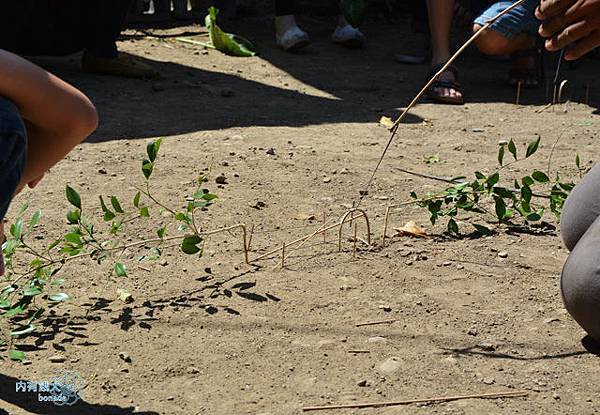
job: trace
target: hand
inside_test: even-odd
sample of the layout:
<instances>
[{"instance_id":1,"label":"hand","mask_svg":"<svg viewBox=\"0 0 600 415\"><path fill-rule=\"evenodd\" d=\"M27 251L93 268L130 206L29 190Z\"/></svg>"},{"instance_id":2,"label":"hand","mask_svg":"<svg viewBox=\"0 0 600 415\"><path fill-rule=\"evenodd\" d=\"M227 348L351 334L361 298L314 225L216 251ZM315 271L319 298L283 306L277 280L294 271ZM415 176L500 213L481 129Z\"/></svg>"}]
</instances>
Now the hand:
<instances>
[{"instance_id":1,"label":"hand","mask_svg":"<svg viewBox=\"0 0 600 415\"><path fill-rule=\"evenodd\" d=\"M539 34L546 39L545 46L550 51L555 51L570 45L565 54L565 60L575 60L596 48L600 46L600 0L542 0L536 11L536 17L543 21L539 29Z\"/></svg>"}]
</instances>

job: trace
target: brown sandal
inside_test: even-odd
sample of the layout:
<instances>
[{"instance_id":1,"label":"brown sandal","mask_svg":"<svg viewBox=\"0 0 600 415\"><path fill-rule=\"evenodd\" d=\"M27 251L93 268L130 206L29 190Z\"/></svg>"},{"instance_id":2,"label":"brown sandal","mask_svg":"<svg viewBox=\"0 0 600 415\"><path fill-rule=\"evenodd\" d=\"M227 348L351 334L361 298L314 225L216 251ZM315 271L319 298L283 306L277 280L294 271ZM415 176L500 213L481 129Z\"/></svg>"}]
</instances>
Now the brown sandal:
<instances>
[{"instance_id":1,"label":"brown sandal","mask_svg":"<svg viewBox=\"0 0 600 415\"><path fill-rule=\"evenodd\" d=\"M436 79L428 89L427 94L428 98L435 102L454 105L464 105L464 92L458 80L458 70L454 65L450 65L445 71L452 73L454 77L454 80L444 80ZM435 89L444 88L452 89L460 93L462 97L450 97L439 94ZM439 64L434 66L433 66L428 76L429 79L434 76L445 64Z\"/></svg>"}]
</instances>

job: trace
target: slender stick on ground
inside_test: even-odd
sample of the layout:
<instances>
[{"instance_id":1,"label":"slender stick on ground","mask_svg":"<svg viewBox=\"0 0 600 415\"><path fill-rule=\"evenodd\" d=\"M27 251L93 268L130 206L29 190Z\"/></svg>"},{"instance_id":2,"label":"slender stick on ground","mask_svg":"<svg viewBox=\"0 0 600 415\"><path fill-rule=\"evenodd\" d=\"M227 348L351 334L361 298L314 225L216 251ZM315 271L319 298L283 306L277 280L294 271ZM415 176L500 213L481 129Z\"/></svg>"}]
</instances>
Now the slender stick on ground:
<instances>
[{"instance_id":1,"label":"slender stick on ground","mask_svg":"<svg viewBox=\"0 0 600 415\"><path fill-rule=\"evenodd\" d=\"M527 0L519 0L488 21L464 43L426 84L413 99L400 115L391 128L391 135L368 181L363 190L360 192L361 196L356 206L359 207L363 199L368 193L368 191L381 164L396 135L402 121L439 76L444 73L453 62L486 30L498 19L512 10L525 2Z\"/></svg>"},{"instance_id":2,"label":"slender stick on ground","mask_svg":"<svg viewBox=\"0 0 600 415\"><path fill-rule=\"evenodd\" d=\"M357 245L357 225L358 224L354 223L353 232L353 257L356 257Z\"/></svg>"},{"instance_id":3,"label":"slender stick on ground","mask_svg":"<svg viewBox=\"0 0 600 415\"><path fill-rule=\"evenodd\" d=\"M549 103L543 107L537 110L536 109L536 113L540 113L551 107L553 105L552 101L551 103Z\"/></svg>"},{"instance_id":4,"label":"slender stick on ground","mask_svg":"<svg viewBox=\"0 0 600 415\"><path fill-rule=\"evenodd\" d=\"M394 401L366 403L361 403L338 405L302 407L304 412L311 411L336 409L357 408L370 408L405 405L421 403L434 403L445 402L468 399L495 399L504 398L523 397L528 395L528 391L505 391L507 392L489 393L451 396L422 399L417 399L398 401Z\"/></svg>"},{"instance_id":5,"label":"slender stick on ground","mask_svg":"<svg viewBox=\"0 0 600 415\"><path fill-rule=\"evenodd\" d=\"M249 239L248 237L247 246L247 250L250 251L251 249L251 245L253 237L255 225L253 224L250 230Z\"/></svg>"},{"instance_id":6,"label":"slender stick on ground","mask_svg":"<svg viewBox=\"0 0 600 415\"><path fill-rule=\"evenodd\" d=\"M350 353L361 354L366 354L371 352L368 350L349 350L346 352Z\"/></svg>"},{"instance_id":7,"label":"slender stick on ground","mask_svg":"<svg viewBox=\"0 0 600 415\"><path fill-rule=\"evenodd\" d=\"M284 242L281 249L282 253L281 262L281 268L284 269L285 267L285 251L286 245Z\"/></svg>"},{"instance_id":8,"label":"slender stick on ground","mask_svg":"<svg viewBox=\"0 0 600 415\"><path fill-rule=\"evenodd\" d=\"M326 213L327 212L323 211L323 217L322 228L325 228L326 222ZM326 232L323 232L323 242L326 243Z\"/></svg>"},{"instance_id":9,"label":"slender stick on ground","mask_svg":"<svg viewBox=\"0 0 600 415\"><path fill-rule=\"evenodd\" d=\"M522 81L519 81L517 85L517 92L515 105L520 105L520 97L521 93Z\"/></svg>"},{"instance_id":10,"label":"slender stick on ground","mask_svg":"<svg viewBox=\"0 0 600 415\"><path fill-rule=\"evenodd\" d=\"M389 320L372 321L361 323L356 324L356 327L369 326L373 325L386 324L391 324L397 321L398 320L392 319L391 320L387 319Z\"/></svg>"},{"instance_id":11,"label":"slender stick on ground","mask_svg":"<svg viewBox=\"0 0 600 415\"><path fill-rule=\"evenodd\" d=\"M323 229L319 229L311 234L297 239L293 241L286 243L288 248L293 245L303 242L307 241L311 238L328 230L334 229L335 228L346 222L339 222L326 227ZM251 262L255 262L273 255L279 252L282 248L278 248L265 253L260 255L252 260ZM351 219L356 219L361 216L357 215Z\"/></svg>"}]
</instances>

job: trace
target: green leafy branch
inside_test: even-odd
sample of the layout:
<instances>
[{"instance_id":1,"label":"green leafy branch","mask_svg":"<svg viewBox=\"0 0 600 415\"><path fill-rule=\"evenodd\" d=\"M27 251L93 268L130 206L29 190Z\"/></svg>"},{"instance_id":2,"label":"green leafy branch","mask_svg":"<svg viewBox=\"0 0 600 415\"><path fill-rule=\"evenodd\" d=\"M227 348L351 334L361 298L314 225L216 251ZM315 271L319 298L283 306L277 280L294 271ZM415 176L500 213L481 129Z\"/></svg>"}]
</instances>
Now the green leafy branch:
<instances>
[{"instance_id":1,"label":"green leafy branch","mask_svg":"<svg viewBox=\"0 0 600 415\"><path fill-rule=\"evenodd\" d=\"M571 182L563 181L557 172L553 182L547 174L539 170L534 170L529 174L513 181L512 185L500 185L502 171L512 164L528 159L537 152L542 139L538 137L528 144L524 157L519 158L516 144L513 140L500 142L497 158L499 167L489 174L479 171L474 172L474 179L468 180L464 175L447 181L452 185L437 193L428 193L422 198L414 192L410 192L415 204L429 210L431 223L435 224L440 217L448 217L447 230L450 234L459 235L459 228L456 218L462 212L492 215L499 223L510 224L519 217L527 224L541 221L544 214L548 209L559 221L562 208L568 195L575 185ZM585 169L581 168L580 158L578 154L575 161L580 177ZM475 224L476 231L486 233L490 231L484 226ZM513 159L509 162L504 161L508 152Z\"/></svg>"},{"instance_id":2,"label":"green leafy branch","mask_svg":"<svg viewBox=\"0 0 600 415\"><path fill-rule=\"evenodd\" d=\"M89 259L99 265L111 261L114 274L119 278L128 277L127 266L122 260L125 253L134 250L145 250L144 254L137 257L137 261L157 260L168 242L177 241L180 250L187 255L202 255L205 241L204 236L215 232L204 233L198 216L210 207L218 197L202 186L208 181L204 175L198 176L194 195L186 199L186 207L182 210L170 207L154 194L151 183L162 141L157 140L149 143L146 149L147 157L142 162L143 185L137 188L129 208L117 196L99 197L102 219L99 224L94 221L92 213L88 211L79 193L72 186L66 186L66 198L71 207L66 216L68 231L62 236L43 248L36 247L30 240L42 218L42 210L36 210L27 220L28 202L21 207L2 247L5 260L7 285L0 290L0 347L7 347L9 359L23 361L25 354L14 347L14 342L33 334L39 328L46 309L70 299L69 294L59 291L66 281L60 275L65 265L77 259ZM159 224L153 237L131 242L130 236L137 233L129 228L138 221L150 221L154 210ZM129 294L121 290L119 296L124 299L131 299Z\"/></svg>"}]
</instances>

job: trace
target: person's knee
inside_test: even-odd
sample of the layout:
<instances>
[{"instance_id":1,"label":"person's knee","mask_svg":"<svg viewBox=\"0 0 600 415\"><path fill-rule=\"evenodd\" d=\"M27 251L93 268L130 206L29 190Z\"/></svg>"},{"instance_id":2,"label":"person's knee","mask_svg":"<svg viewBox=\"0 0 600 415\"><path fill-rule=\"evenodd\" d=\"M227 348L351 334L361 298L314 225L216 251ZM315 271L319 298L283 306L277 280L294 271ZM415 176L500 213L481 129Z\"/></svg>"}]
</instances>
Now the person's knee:
<instances>
[{"instance_id":1,"label":"person's knee","mask_svg":"<svg viewBox=\"0 0 600 415\"><path fill-rule=\"evenodd\" d=\"M69 120L69 126L67 127L68 131L62 131L67 135L74 140L80 142L82 141L90 135L98 128L99 118L96 109L89 99L83 97L76 113Z\"/></svg>"},{"instance_id":2,"label":"person's knee","mask_svg":"<svg viewBox=\"0 0 600 415\"><path fill-rule=\"evenodd\" d=\"M503 36L499 33L493 30L487 29L486 28L474 42L479 50L483 53L487 55L503 55L507 54L508 50L508 39ZM478 25L474 25L473 30L475 32L482 28Z\"/></svg>"}]
</instances>

